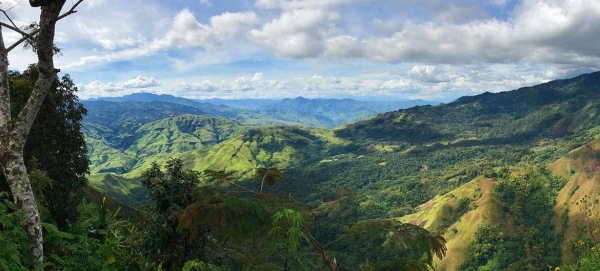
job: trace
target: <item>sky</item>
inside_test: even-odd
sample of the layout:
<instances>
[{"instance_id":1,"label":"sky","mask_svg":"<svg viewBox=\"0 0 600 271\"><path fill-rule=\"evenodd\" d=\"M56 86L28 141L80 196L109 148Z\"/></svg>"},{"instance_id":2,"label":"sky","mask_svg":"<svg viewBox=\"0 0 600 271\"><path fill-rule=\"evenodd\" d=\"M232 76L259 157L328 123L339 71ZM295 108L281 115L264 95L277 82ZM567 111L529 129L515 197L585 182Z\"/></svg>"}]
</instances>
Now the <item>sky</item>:
<instances>
[{"instance_id":1,"label":"sky","mask_svg":"<svg viewBox=\"0 0 600 271\"><path fill-rule=\"evenodd\" d=\"M222 98L226 99L303 97L314 98L354 98L366 100L382 100L421 99L433 101L450 101L461 96L510 90L596 71L600 68L600 0L260 0L84 0L76 13L58 22L55 42L63 53L54 60L62 74L69 74L78 87L80 98L113 97L140 92L166 94L195 99ZM39 20L39 8L31 8L26 0L0 0L1 6L19 26ZM22 70L37 60L35 54L19 47L9 53L10 69ZM7 29L2 30L7 46L20 37ZM71 7L74 0L67 0L63 12Z\"/></svg>"}]
</instances>

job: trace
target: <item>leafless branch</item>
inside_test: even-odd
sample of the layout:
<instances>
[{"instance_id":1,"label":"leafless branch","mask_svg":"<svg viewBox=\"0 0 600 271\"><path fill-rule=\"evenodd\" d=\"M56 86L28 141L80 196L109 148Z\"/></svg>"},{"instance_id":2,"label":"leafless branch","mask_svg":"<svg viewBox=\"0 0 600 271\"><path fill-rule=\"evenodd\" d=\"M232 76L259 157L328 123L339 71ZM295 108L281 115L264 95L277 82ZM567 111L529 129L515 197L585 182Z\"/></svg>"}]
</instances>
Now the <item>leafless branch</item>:
<instances>
[{"instance_id":1,"label":"leafless branch","mask_svg":"<svg viewBox=\"0 0 600 271\"><path fill-rule=\"evenodd\" d=\"M22 1L23 0L20 0L20 1L11 7L6 10L6 12L7 12L16 7L20 5Z\"/></svg>"},{"instance_id":2,"label":"leafless branch","mask_svg":"<svg viewBox=\"0 0 600 271\"><path fill-rule=\"evenodd\" d=\"M61 15L57 18L57 21L62 19L67 16L68 16L77 12L77 10L75 10L79 4L80 4L84 1L82 0L78 0L71 8L70 10L65 13Z\"/></svg>"},{"instance_id":3,"label":"leafless branch","mask_svg":"<svg viewBox=\"0 0 600 271\"><path fill-rule=\"evenodd\" d=\"M31 35L27 33L15 26L13 26L3 22L0 22L0 25L16 32L17 32L23 36L31 38L33 37Z\"/></svg>"},{"instance_id":4,"label":"leafless branch","mask_svg":"<svg viewBox=\"0 0 600 271\"><path fill-rule=\"evenodd\" d=\"M3 10L1 10L9 21L10 21L12 25L16 28L18 28L12 19L7 13L7 11Z\"/></svg>"},{"instance_id":5,"label":"leafless branch","mask_svg":"<svg viewBox=\"0 0 600 271\"><path fill-rule=\"evenodd\" d=\"M11 46L7 47L6 51L7 53L9 52L16 47L26 40L29 39L34 36L39 32L39 29L35 30L28 34L22 31L17 27L15 25L14 30L13 27L9 27L9 29L13 30L21 34L23 37L13 44ZM77 12L76 8L79 5L84 1L82 0L78 0L68 11L61 15L57 18L57 21ZM0 24L0 25L7 26L7 24L1 23Z\"/></svg>"},{"instance_id":6,"label":"leafless branch","mask_svg":"<svg viewBox=\"0 0 600 271\"><path fill-rule=\"evenodd\" d=\"M7 54L9 52L20 44L24 41L28 39L28 37L23 37L16 42L7 48L6 50Z\"/></svg>"}]
</instances>

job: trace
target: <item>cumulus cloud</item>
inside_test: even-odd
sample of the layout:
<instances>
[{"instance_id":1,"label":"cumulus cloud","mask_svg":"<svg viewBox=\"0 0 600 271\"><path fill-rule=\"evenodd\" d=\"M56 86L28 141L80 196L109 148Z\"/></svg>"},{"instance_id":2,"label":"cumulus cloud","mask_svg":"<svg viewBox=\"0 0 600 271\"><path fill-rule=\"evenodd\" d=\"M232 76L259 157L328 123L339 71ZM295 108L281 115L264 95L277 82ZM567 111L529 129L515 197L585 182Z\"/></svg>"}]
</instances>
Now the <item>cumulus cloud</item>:
<instances>
[{"instance_id":1,"label":"cumulus cloud","mask_svg":"<svg viewBox=\"0 0 600 271\"><path fill-rule=\"evenodd\" d=\"M107 82L109 83L103 83L99 80L95 80L87 84L79 84L78 87L80 90L79 96L84 99L92 97L114 97L126 95L131 93L138 92L142 89L145 91L154 89L162 84L153 77L137 76L137 77L117 83Z\"/></svg>"},{"instance_id":2,"label":"cumulus cloud","mask_svg":"<svg viewBox=\"0 0 600 271\"><path fill-rule=\"evenodd\" d=\"M117 51L102 55L94 55L81 57L76 61L64 66L68 68L76 67L92 63L119 61L151 56L164 51L175 48L202 48L210 50L227 45L232 41L240 39L243 35L248 35L248 30L252 28L258 21L257 15L253 12L230 13L226 12L222 14L211 17L210 24L205 24L199 23L193 14L189 9L183 9L174 18L168 31L163 37L148 41L143 40L136 46L132 48ZM98 42L107 49L115 48L111 44ZM94 31L103 33L104 29ZM128 40L124 40L128 44L132 44Z\"/></svg>"},{"instance_id":3,"label":"cumulus cloud","mask_svg":"<svg viewBox=\"0 0 600 271\"><path fill-rule=\"evenodd\" d=\"M259 81L262 79L263 75L263 73L259 72L260 73L255 73L253 77L250 81L252 82Z\"/></svg>"},{"instance_id":4,"label":"cumulus cloud","mask_svg":"<svg viewBox=\"0 0 600 271\"><path fill-rule=\"evenodd\" d=\"M125 8L99 16L93 13L110 5L110 1L96 0L93 9L82 8L80 16L69 18L73 23L61 25L58 42L77 45L84 44L85 48L66 52L64 57L57 59L57 66L65 69L84 66L92 70L96 63L131 61L135 69L144 70L133 61L144 57L144 64L156 60L180 74L198 74L196 78L170 83L161 75L161 89L210 95L228 94L235 95L302 95L314 97L344 95L410 95L414 97L448 97L488 91L502 91L575 75L600 68L600 27L600 2L593 0L522 0L515 6L504 0L471 1L415 0L255 0L253 5L237 5L234 12L221 12L222 2L201 0L188 9L161 9L162 2L151 2L139 11L133 8L140 0L124 1ZM113 93L133 91L135 84L124 86L127 81L113 83L91 82L87 88ZM36 59L17 50L10 55L12 67L22 67ZM248 63L266 65L264 71L268 77L260 73L238 74ZM10 13L26 21L33 17L20 6ZM218 4L220 14L213 14L203 5ZM5 38L15 40L19 36L6 33ZM148 80L148 88L159 89ZM130 75L145 74L132 70ZM209 78L213 70L218 73Z\"/></svg>"},{"instance_id":5,"label":"cumulus cloud","mask_svg":"<svg viewBox=\"0 0 600 271\"><path fill-rule=\"evenodd\" d=\"M259 0L255 5L266 8L286 8L279 17L267 23L259 30L252 30L251 34L256 42L278 57L293 58L313 58L323 56L329 58L364 58L373 61L395 63L410 62L449 63L458 64L481 63L542 63L546 62L582 65L595 65L600 57L599 50L600 42L595 37L600 36L600 28L594 27L600 23L600 2L588 0L560 1L525 0L515 9L514 16L505 21L488 17L479 6L464 6L450 5L447 10L437 13L433 21L418 23L407 21L401 25L394 21L375 18L370 22L378 32L369 37L363 38L341 33L337 23L342 15L322 9L292 9L302 5L309 8L315 5L312 1L291 1ZM340 4L347 1L320 1L326 6L330 4ZM503 1L494 1L495 4L503 4ZM469 19L465 19L465 14L469 14Z\"/></svg>"},{"instance_id":6,"label":"cumulus cloud","mask_svg":"<svg viewBox=\"0 0 600 271\"><path fill-rule=\"evenodd\" d=\"M201 82L193 84L187 83L180 83L177 88L181 91L188 92L213 92L219 90L219 86L218 86L211 81L209 80L205 80Z\"/></svg>"},{"instance_id":7,"label":"cumulus cloud","mask_svg":"<svg viewBox=\"0 0 600 271\"><path fill-rule=\"evenodd\" d=\"M154 77L150 77L138 76L137 77L126 81L120 84L120 86L127 88L144 88L160 86L161 84L160 82L156 81Z\"/></svg>"},{"instance_id":8,"label":"cumulus cloud","mask_svg":"<svg viewBox=\"0 0 600 271\"><path fill-rule=\"evenodd\" d=\"M556 0L523 0L507 19L492 18L479 6L472 4L452 4L432 15L430 21L406 20L401 22L387 18L373 18L366 22L368 35L354 35L347 25L349 14L332 11L336 7L344 5L351 6L368 0L257 0L254 7L265 9L273 9L277 11L257 14L253 11L231 13L227 12L210 17L209 23L200 23L190 9L183 9L174 17L166 33L151 40L143 39L116 39L109 36L113 29L89 23L77 23L86 36L95 37L94 42L111 53L82 57L70 66L80 66L88 63L117 61L151 56L165 51L189 48L196 48L213 52L229 52L255 46L282 58L301 59L306 58L351 59L356 58L389 63L423 62L436 64L509 63L556 63L560 64L598 66L600 41L594 37L600 36L600 2L591 0L560 1ZM379 2L380 8L395 7L390 1ZM499 0L491 0L490 4L504 4ZM275 18L269 18L271 14L276 14Z\"/></svg>"},{"instance_id":9,"label":"cumulus cloud","mask_svg":"<svg viewBox=\"0 0 600 271\"><path fill-rule=\"evenodd\" d=\"M334 26L334 22L339 18L339 14L322 10L306 9L286 11L279 17L264 25L261 30L252 29L250 33L256 43L260 44L265 47L276 55L287 58L299 58L316 57L320 55L324 52L325 46L324 42L327 38L335 33Z\"/></svg>"},{"instance_id":10,"label":"cumulus cloud","mask_svg":"<svg viewBox=\"0 0 600 271\"><path fill-rule=\"evenodd\" d=\"M221 80L213 79L206 79L196 83L188 82L178 83L174 88L177 94L190 97L200 97L214 95L221 95L229 93L247 93L256 90L267 91L279 89L285 89L285 83L277 80L263 80L263 72L258 72L251 77L241 76L231 79L225 79Z\"/></svg>"},{"instance_id":11,"label":"cumulus cloud","mask_svg":"<svg viewBox=\"0 0 600 271\"><path fill-rule=\"evenodd\" d=\"M453 78L459 75L449 73L444 70L432 65L416 65L411 68L407 75L414 79L425 82L435 83L448 82Z\"/></svg>"}]
</instances>

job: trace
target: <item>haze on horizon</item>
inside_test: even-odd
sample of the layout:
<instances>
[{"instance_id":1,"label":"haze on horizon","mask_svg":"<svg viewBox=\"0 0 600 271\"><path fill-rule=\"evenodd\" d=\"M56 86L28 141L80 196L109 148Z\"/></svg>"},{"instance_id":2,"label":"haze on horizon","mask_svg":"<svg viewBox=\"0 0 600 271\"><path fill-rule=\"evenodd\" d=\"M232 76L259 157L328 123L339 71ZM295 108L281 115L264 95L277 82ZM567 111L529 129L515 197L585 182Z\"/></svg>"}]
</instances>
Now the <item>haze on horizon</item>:
<instances>
[{"instance_id":1,"label":"haze on horizon","mask_svg":"<svg viewBox=\"0 0 600 271\"><path fill-rule=\"evenodd\" d=\"M56 41L64 54L55 60L62 72L70 74L79 87L81 99L119 96L141 92L171 95L195 99L224 98L282 98L286 97L329 98L417 99L448 101L460 96L509 90L598 70L600 61L600 2L593 0L427 0L225 0L124 1L86 0L70 20L58 23ZM38 12L19 0L1 1L4 7L14 7L8 12L19 26L36 20ZM9 55L11 69L22 70L35 61L35 54L25 50L16 50ZM6 41L10 43L19 37L7 32Z\"/></svg>"}]
</instances>

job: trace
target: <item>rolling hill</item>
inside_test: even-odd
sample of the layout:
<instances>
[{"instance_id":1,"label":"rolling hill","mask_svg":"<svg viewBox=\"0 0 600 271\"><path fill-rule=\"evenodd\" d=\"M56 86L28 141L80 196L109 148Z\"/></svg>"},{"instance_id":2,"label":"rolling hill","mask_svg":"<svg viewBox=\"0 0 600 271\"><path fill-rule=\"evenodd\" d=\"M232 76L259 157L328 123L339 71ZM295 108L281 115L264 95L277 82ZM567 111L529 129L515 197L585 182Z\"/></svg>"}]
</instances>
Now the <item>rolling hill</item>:
<instances>
[{"instance_id":1,"label":"rolling hill","mask_svg":"<svg viewBox=\"0 0 600 271\"><path fill-rule=\"evenodd\" d=\"M122 174L131 171L141 159L155 154L178 153L215 145L241 132L246 127L236 122L226 118L207 115L195 108L182 105L162 102L140 102L122 103L99 101L87 103L89 114L84 120L84 131L89 152L91 173L113 173Z\"/></svg>"},{"instance_id":2,"label":"rolling hill","mask_svg":"<svg viewBox=\"0 0 600 271\"><path fill-rule=\"evenodd\" d=\"M511 91L460 98L451 103L434 106L421 106L380 114L372 118L329 130L296 126L259 127L242 129L217 127L238 127L230 121L213 122L209 135L215 135L215 130L233 131L221 138L202 142L200 133L183 132L174 122L173 117L141 125L137 129L136 139L126 148L117 148L106 138L98 148L107 145L126 155L135 156L135 164L122 172L103 173L95 179L95 186L120 199L139 198L140 185L136 180L153 161L163 162L173 157L182 159L186 168L197 170L224 170L244 179L257 167L277 167L284 170L285 182L276 190L309 205L321 219L335 220L336 225L344 225L365 219L391 217L417 224L445 235L452 256L436 264L443 270L477 270L477 266L489 270L520 269L530 265L536 270L570 261L565 250L573 244L573 236L581 231L582 212L571 205L585 195L597 199L598 140L594 141L600 129L600 72ZM340 212L338 201L350 190L357 198ZM169 134L186 143L166 145L151 142L169 142ZM288 107L302 107L303 99L290 99ZM140 152L133 144L137 139L148 152ZM306 112L321 110L307 105ZM324 236L338 236L329 232Z\"/></svg>"}]
</instances>

